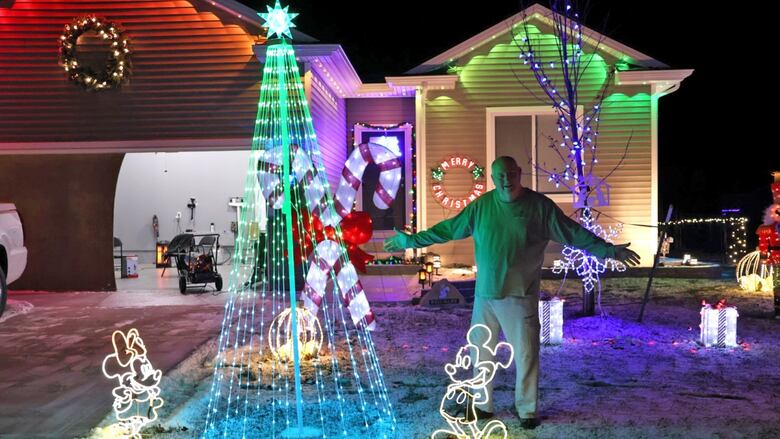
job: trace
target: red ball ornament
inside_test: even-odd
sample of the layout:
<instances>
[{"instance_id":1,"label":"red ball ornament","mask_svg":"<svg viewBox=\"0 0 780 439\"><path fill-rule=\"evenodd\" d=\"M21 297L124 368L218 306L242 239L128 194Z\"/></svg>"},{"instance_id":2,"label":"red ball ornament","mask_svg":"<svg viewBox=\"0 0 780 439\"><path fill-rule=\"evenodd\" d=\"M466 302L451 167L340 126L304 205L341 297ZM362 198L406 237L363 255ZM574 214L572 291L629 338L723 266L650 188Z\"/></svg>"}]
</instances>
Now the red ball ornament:
<instances>
[{"instance_id":1,"label":"red ball ornament","mask_svg":"<svg viewBox=\"0 0 780 439\"><path fill-rule=\"evenodd\" d=\"M368 213L360 211L361 212L353 212L347 215L342 221L342 232L343 238L351 243L359 245L368 242L372 235L372 221Z\"/></svg>"}]
</instances>

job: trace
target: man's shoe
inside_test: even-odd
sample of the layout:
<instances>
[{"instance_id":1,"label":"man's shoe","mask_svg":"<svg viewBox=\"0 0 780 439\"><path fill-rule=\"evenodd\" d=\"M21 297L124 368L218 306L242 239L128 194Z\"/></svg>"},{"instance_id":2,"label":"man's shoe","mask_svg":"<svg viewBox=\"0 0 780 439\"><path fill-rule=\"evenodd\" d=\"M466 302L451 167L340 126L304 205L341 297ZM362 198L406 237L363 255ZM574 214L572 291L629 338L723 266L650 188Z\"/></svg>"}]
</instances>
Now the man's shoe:
<instances>
[{"instance_id":1,"label":"man's shoe","mask_svg":"<svg viewBox=\"0 0 780 439\"><path fill-rule=\"evenodd\" d=\"M541 424L539 418L521 418L520 420L520 424L523 429L530 430L534 429Z\"/></svg>"},{"instance_id":2,"label":"man's shoe","mask_svg":"<svg viewBox=\"0 0 780 439\"><path fill-rule=\"evenodd\" d=\"M472 419L472 415L470 410L466 409L465 416L466 420L470 422L477 420L484 420L492 418L495 415L491 412L484 411L474 406L474 414L476 417L476 419Z\"/></svg>"}]
</instances>

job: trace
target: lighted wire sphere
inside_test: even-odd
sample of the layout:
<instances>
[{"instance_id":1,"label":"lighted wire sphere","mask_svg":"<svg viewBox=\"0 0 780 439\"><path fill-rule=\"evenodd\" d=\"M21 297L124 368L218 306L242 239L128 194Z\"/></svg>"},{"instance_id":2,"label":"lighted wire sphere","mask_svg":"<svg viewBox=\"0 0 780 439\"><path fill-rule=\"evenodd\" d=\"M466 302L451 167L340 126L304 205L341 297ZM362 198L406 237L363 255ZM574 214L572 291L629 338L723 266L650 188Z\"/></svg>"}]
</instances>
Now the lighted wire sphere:
<instances>
[{"instance_id":1,"label":"lighted wire sphere","mask_svg":"<svg viewBox=\"0 0 780 439\"><path fill-rule=\"evenodd\" d=\"M772 266L762 263L759 250L746 254L738 263L736 269L736 277L739 284L742 289L749 292L772 292L773 288L773 273Z\"/></svg>"},{"instance_id":2,"label":"lighted wire sphere","mask_svg":"<svg viewBox=\"0 0 780 439\"><path fill-rule=\"evenodd\" d=\"M305 308L301 307L296 307L298 323L297 327L300 359L309 360L318 357L323 339L323 333L321 325L317 317ZM269 346L273 356L281 361L291 361L293 357L293 340L290 335L292 331L291 308L287 308L274 318L270 326L268 336Z\"/></svg>"}]
</instances>

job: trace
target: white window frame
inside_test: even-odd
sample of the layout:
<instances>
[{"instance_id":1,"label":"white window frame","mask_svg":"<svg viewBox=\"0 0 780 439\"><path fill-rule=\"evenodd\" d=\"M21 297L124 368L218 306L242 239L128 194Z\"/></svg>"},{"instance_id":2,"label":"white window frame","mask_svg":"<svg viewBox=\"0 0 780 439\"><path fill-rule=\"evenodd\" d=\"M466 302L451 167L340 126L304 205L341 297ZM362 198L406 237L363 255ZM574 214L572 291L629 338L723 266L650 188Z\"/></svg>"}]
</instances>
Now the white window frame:
<instances>
[{"instance_id":1,"label":"white window frame","mask_svg":"<svg viewBox=\"0 0 780 439\"><path fill-rule=\"evenodd\" d=\"M526 116L557 115L556 111L550 106L517 106L513 107L486 107L486 176L489 191L495 188L492 179L491 165L495 159L496 125L496 117L511 116ZM536 136L536 117L531 117L531 150L532 156L531 171L531 189L537 191L537 180L538 176L537 167L538 148ZM563 203L572 202L572 194L568 193L546 193L544 194L557 203ZM578 109L578 114L582 114L584 108L580 106Z\"/></svg>"}]
</instances>

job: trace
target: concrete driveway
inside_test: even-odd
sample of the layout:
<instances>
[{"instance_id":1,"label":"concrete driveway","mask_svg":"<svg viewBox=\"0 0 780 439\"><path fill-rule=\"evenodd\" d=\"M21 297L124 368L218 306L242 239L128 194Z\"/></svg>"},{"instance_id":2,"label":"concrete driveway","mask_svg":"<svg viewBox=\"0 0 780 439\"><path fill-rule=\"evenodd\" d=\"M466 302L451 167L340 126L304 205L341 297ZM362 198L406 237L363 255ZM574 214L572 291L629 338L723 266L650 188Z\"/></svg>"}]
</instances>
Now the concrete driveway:
<instances>
[{"instance_id":1,"label":"concrete driveway","mask_svg":"<svg viewBox=\"0 0 780 439\"><path fill-rule=\"evenodd\" d=\"M205 288L193 287L186 296L179 293L176 269L161 270L150 266L142 266L138 278L117 280L118 292L83 292L61 293L39 292L10 292L11 308L27 301L33 307L29 313L4 318L0 323L0 438L68 438L84 436L111 412L113 382L103 376L101 368L104 357L113 352L111 337L114 330L137 328L146 345L150 362L166 374L208 340L219 335L227 293L216 294L212 284ZM370 303L393 302L407 302L420 291L415 276L361 276ZM220 270L225 275L230 272L227 265Z\"/></svg>"},{"instance_id":2,"label":"concrete driveway","mask_svg":"<svg viewBox=\"0 0 780 439\"><path fill-rule=\"evenodd\" d=\"M137 328L148 350L148 357L154 366L166 373L187 357L200 345L219 334L227 294L213 295L210 291L183 296L176 290L151 291L48 293L12 292L9 300L28 302L34 306L29 313L15 316L0 322L0 438L34 438L38 437L67 438L84 436L111 411L113 382L103 376L101 368L103 358L113 351L111 336L115 329Z\"/></svg>"}]
</instances>

